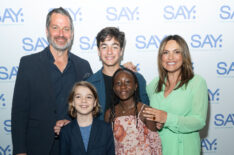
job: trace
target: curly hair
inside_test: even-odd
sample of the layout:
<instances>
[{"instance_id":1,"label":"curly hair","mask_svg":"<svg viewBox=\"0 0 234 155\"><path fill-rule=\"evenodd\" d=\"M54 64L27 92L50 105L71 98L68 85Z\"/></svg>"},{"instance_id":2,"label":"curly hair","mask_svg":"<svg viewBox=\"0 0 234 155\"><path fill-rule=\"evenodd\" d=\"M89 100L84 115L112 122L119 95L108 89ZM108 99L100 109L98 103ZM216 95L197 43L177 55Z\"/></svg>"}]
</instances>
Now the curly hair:
<instances>
[{"instance_id":1,"label":"curly hair","mask_svg":"<svg viewBox=\"0 0 234 155\"><path fill-rule=\"evenodd\" d=\"M125 33L121 31L118 28L114 27L107 27L103 29L97 34L96 38L97 44L98 49L100 47L100 43L105 41L106 38L107 40L108 36L110 40L111 39L113 38L120 43L120 47L122 50L125 44Z\"/></svg>"}]
</instances>

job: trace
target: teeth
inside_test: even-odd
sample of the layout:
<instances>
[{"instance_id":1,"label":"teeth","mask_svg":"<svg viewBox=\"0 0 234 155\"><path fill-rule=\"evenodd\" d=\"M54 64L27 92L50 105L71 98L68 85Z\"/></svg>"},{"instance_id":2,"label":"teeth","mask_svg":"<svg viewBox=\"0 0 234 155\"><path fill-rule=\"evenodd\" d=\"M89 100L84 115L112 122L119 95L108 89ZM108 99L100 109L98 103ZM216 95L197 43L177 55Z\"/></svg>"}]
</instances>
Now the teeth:
<instances>
[{"instance_id":1,"label":"teeth","mask_svg":"<svg viewBox=\"0 0 234 155\"><path fill-rule=\"evenodd\" d=\"M126 91L122 91L121 94L126 94L128 92Z\"/></svg>"},{"instance_id":2,"label":"teeth","mask_svg":"<svg viewBox=\"0 0 234 155\"><path fill-rule=\"evenodd\" d=\"M106 59L110 60L114 58L112 57L106 57Z\"/></svg>"},{"instance_id":3,"label":"teeth","mask_svg":"<svg viewBox=\"0 0 234 155\"><path fill-rule=\"evenodd\" d=\"M174 65L176 63L174 62L170 62L166 64L170 65Z\"/></svg>"},{"instance_id":4,"label":"teeth","mask_svg":"<svg viewBox=\"0 0 234 155\"><path fill-rule=\"evenodd\" d=\"M81 108L87 108L89 106L81 106Z\"/></svg>"}]
</instances>

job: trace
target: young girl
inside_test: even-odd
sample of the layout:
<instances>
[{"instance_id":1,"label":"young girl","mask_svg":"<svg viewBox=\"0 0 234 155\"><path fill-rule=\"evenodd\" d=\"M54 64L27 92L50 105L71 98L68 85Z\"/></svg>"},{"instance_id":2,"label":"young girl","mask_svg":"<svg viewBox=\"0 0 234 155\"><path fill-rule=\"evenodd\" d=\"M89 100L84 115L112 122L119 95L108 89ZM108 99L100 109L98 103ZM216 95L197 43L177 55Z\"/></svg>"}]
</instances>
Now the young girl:
<instances>
[{"instance_id":1,"label":"young girl","mask_svg":"<svg viewBox=\"0 0 234 155\"><path fill-rule=\"evenodd\" d=\"M155 122L146 120L143 116L142 110L147 106L139 101L139 95L138 82L135 74L131 71L125 68L122 68L117 70L113 76L112 81L114 93L113 98L113 103L111 104L111 108L107 110L105 117L105 121L112 122L113 126L114 137L115 143L115 151L116 155L128 154L129 155L144 155L148 154L153 155L161 155L161 141L157 132L156 126L157 124Z\"/></svg>"},{"instance_id":2,"label":"young girl","mask_svg":"<svg viewBox=\"0 0 234 155\"><path fill-rule=\"evenodd\" d=\"M86 154L91 155L115 155L114 144L113 134L110 123L109 125L103 121L93 118L99 113L100 107L96 90L90 83L84 81L80 81L74 85L69 97L69 114L75 119L70 123L62 128L60 134L60 155L75 155L79 154L86 155Z\"/></svg>"}]
</instances>

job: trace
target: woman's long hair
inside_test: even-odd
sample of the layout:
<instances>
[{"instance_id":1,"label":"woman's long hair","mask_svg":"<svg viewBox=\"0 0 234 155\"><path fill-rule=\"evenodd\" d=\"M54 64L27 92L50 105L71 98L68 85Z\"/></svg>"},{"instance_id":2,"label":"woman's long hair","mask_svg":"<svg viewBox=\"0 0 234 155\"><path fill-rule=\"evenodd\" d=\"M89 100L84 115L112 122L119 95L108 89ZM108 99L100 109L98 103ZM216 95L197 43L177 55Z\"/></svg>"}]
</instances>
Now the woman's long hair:
<instances>
[{"instance_id":1,"label":"woman's long hair","mask_svg":"<svg viewBox=\"0 0 234 155\"><path fill-rule=\"evenodd\" d=\"M163 39L163 40L160 45L158 53L158 67L159 77L159 81L156 87L156 92L160 92L162 89L163 84L166 85L166 81L168 80L167 73L168 73L167 70L164 69L162 65L162 58L163 52L168 41L173 40L177 42L181 49L181 53L183 61L180 74L181 79L179 85L174 89L177 89L181 87L185 84L187 87L188 82L193 78L194 74L192 67L191 57L190 54L188 46L186 42L181 36L177 35L170 35Z\"/></svg>"}]
</instances>

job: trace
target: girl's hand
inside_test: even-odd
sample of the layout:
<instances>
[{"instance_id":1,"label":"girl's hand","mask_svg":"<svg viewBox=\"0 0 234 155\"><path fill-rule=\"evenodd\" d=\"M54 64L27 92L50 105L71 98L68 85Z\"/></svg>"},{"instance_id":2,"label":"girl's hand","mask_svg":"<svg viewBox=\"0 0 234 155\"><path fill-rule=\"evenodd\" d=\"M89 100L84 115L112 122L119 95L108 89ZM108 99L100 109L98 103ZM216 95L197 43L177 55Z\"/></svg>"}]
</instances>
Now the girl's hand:
<instances>
[{"instance_id":1,"label":"girl's hand","mask_svg":"<svg viewBox=\"0 0 234 155\"><path fill-rule=\"evenodd\" d=\"M163 128L164 124L160 123L157 122L156 124L156 128L159 130L161 130Z\"/></svg>"}]
</instances>

